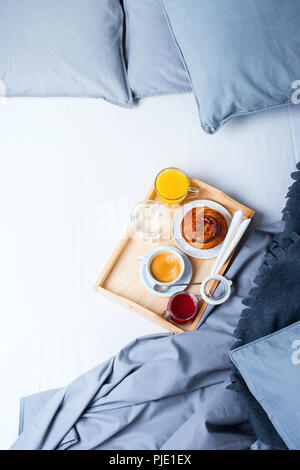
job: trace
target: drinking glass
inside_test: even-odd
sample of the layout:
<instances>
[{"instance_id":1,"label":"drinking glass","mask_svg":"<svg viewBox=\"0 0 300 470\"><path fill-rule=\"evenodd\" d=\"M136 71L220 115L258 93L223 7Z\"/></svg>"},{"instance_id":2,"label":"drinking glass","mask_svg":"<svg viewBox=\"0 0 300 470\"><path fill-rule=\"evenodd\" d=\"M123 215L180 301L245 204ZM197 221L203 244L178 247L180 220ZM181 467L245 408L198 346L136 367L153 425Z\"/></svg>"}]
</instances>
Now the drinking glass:
<instances>
[{"instance_id":1,"label":"drinking glass","mask_svg":"<svg viewBox=\"0 0 300 470\"><path fill-rule=\"evenodd\" d=\"M195 198L199 193L199 188L191 187L189 179L185 172L177 168L173 167L168 167L170 168L163 169L156 177L154 186L156 193L161 200L166 203L171 204L177 204L181 202L190 194L194 195Z\"/></svg>"},{"instance_id":2,"label":"drinking glass","mask_svg":"<svg viewBox=\"0 0 300 470\"><path fill-rule=\"evenodd\" d=\"M198 312L199 307L199 303L197 297L189 292L184 291L180 291L172 295L169 300L166 310L162 313L162 317L166 320L170 320L174 322L179 324L183 324L194 320Z\"/></svg>"},{"instance_id":3,"label":"drinking glass","mask_svg":"<svg viewBox=\"0 0 300 470\"><path fill-rule=\"evenodd\" d=\"M151 200L146 200L137 204L134 208L131 214L131 222L134 229L136 235L144 241L154 241L159 240L162 236L163 229L165 222L165 210L159 202Z\"/></svg>"}]
</instances>

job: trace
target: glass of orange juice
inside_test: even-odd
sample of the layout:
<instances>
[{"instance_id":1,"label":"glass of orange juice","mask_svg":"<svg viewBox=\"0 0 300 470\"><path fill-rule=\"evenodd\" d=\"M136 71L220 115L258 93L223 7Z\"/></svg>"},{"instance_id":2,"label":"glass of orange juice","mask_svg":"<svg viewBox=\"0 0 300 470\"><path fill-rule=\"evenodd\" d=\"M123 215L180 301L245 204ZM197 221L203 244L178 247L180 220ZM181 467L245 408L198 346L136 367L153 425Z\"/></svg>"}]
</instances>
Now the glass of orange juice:
<instances>
[{"instance_id":1,"label":"glass of orange juice","mask_svg":"<svg viewBox=\"0 0 300 470\"><path fill-rule=\"evenodd\" d=\"M196 195L200 194L198 188L191 187L189 179L187 175L181 170L177 168L171 167L162 170L156 177L155 182L155 190L159 198L164 202L171 204L179 203L183 201L189 193Z\"/></svg>"}]
</instances>

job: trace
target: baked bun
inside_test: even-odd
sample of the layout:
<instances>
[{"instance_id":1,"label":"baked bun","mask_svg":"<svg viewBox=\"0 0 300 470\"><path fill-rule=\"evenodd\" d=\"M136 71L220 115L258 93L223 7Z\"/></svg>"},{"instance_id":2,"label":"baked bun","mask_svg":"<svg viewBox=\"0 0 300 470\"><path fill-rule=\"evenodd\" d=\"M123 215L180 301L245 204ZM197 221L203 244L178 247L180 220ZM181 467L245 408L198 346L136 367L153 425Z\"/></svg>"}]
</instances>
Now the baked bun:
<instances>
[{"instance_id":1,"label":"baked bun","mask_svg":"<svg viewBox=\"0 0 300 470\"><path fill-rule=\"evenodd\" d=\"M205 207L196 207L187 212L182 221L182 234L184 238L189 244L195 248L203 250L204 249L209 249L213 248L222 242L227 234L228 228L225 217L218 211Z\"/></svg>"}]
</instances>

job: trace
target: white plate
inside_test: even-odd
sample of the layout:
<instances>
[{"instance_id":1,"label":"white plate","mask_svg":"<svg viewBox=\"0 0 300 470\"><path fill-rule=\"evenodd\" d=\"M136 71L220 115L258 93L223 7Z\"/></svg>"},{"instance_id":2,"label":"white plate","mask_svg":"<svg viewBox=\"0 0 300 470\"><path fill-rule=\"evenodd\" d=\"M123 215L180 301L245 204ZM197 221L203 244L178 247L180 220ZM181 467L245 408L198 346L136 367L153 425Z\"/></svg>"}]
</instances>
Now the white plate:
<instances>
[{"instance_id":1,"label":"white plate","mask_svg":"<svg viewBox=\"0 0 300 470\"><path fill-rule=\"evenodd\" d=\"M232 218L228 211L221 205L213 201L209 200L197 200L186 204L176 211L173 219L172 228L172 235L173 239L179 248L184 252L190 256L195 258L202 259L207 259L216 257L218 254L222 245L222 243L213 248L209 249L200 249L192 247L183 237L181 229L182 221L187 212L196 207L207 207L213 210L220 212L224 217L227 223L228 228Z\"/></svg>"}]
</instances>

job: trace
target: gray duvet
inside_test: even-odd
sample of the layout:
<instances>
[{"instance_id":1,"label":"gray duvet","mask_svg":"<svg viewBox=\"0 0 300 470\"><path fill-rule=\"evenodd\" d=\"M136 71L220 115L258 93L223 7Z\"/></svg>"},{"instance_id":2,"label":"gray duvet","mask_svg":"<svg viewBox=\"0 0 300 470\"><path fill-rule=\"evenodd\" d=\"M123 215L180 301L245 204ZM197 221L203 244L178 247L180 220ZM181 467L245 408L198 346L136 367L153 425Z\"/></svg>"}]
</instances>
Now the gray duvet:
<instances>
[{"instance_id":1,"label":"gray duvet","mask_svg":"<svg viewBox=\"0 0 300 470\"><path fill-rule=\"evenodd\" d=\"M235 393L227 389L230 373L230 350L233 340L233 332L238 322L242 306L241 302L252 286L253 280L271 239L271 233L278 231L278 226L254 232L250 235L226 275L234 281L234 292L228 303L213 309L208 309L197 330L179 335L171 334L154 335L138 339L121 350L119 354L86 373L63 389L38 394L23 398L21 402L20 425L20 435L11 449L120 449L244 449L265 447L256 441L255 435L241 409Z\"/></svg>"}]
</instances>

